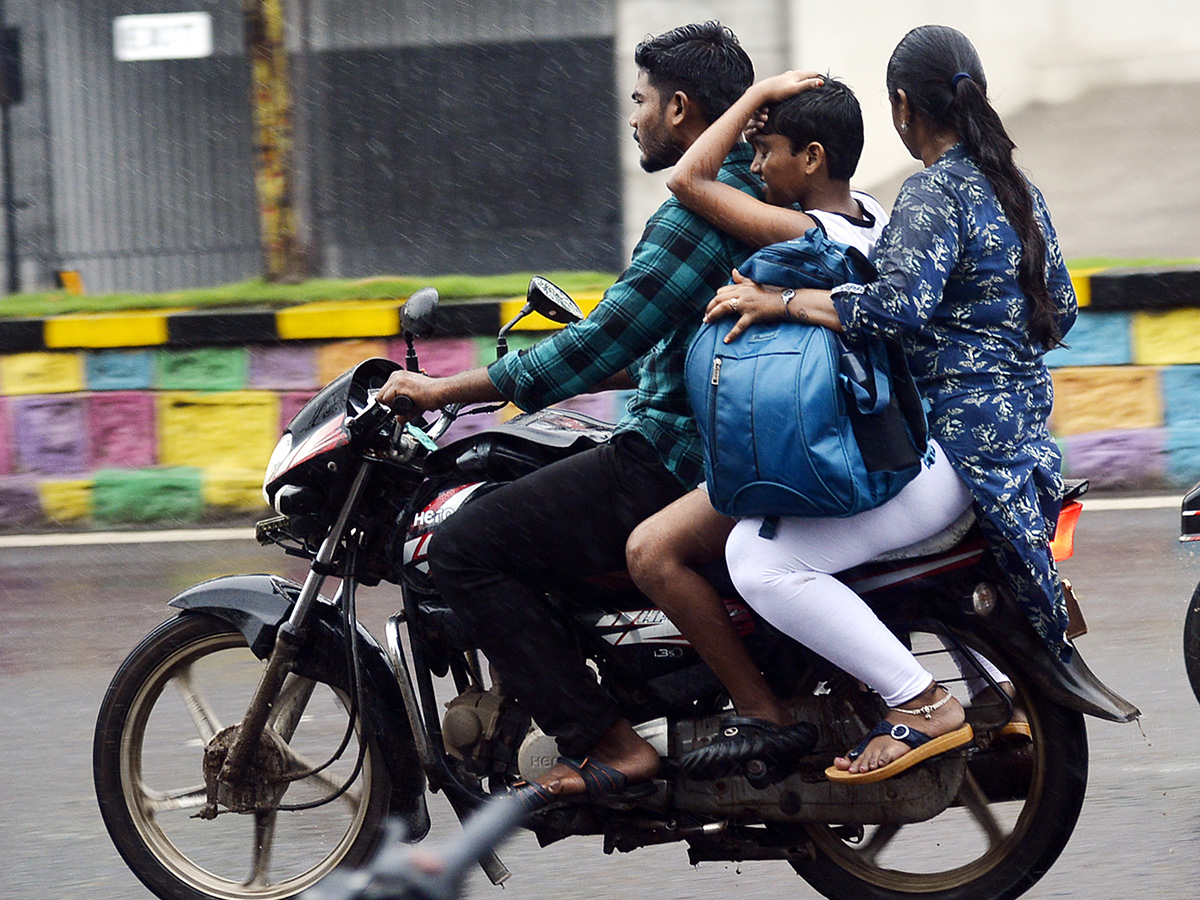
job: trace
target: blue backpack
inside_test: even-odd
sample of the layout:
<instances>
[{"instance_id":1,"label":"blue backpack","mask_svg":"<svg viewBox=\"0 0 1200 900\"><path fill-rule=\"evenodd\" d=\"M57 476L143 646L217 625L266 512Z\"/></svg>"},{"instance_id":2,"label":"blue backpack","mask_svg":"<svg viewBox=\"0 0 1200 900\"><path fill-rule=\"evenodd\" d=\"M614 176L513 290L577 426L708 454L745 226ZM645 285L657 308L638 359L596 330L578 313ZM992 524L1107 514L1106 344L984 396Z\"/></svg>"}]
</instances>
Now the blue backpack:
<instances>
[{"instance_id":1,"label":"blue backpack","mask_svg":"<svg viewBox=\"0 0 1200 900\"><path fill-rule=\"evenodd\" d=\"M852 346L830 329L791 322L752 326L730 344L722 342L737 317L727 317L701 327L686 357L686 388L702 438L708 494L715 510L733 516L849 516L883 504L917 475L927 450L926 413L899 346L879 339ZM738 268L741 274L761 284L790 288L829 288L846 283L868 283L878 276L859 250L830 240L816 227L799 238L761 249Z\"/></svg>"}]
</instances>

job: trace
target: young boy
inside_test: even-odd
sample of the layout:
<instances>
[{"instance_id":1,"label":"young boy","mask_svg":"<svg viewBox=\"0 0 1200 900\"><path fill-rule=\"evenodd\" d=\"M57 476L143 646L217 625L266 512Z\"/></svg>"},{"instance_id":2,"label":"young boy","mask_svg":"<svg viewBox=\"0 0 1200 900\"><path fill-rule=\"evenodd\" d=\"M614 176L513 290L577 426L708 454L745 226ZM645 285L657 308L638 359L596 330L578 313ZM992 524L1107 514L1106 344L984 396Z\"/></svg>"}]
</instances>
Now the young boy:
<instances>
[{"instance_id":1,"label":"young boy","mask_svg":"<svg viewBox=\"0 0 1200 900\"><path fill-rule=\"evenodd\" d=\"M875 198L849 188L864 143L861 110L853 92L841 82L809 73L789 72L754 85L690 146L667 183L681 203L735 238L757 248L795 238L812 228L820 228L832 239L869 253L888 218ZM816 735L810 725L796 722L765 681L733 627L723 600L697 569L723 557L725 542L736 521L713 510L702 485L643 522L631 535L626 546L627 564L636 585L671 619L726 687L737 713L726 718L717 739L683 758L683 768L694 777L713 778L733 773L751 758L782 764L810 750ZM746 130L756 154L751 168L765 182L765 202L717 181L720 163Z\"/></svg>"}]
</instances>

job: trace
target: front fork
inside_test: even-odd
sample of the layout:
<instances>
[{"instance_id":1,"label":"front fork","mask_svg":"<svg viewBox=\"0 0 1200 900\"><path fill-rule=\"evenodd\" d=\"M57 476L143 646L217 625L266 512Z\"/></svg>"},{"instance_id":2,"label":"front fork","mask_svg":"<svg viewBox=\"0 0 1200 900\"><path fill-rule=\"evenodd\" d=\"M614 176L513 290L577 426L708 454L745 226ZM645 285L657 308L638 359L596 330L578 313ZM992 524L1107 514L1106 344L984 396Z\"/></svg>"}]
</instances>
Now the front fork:
<instances>
[{"instance_id":1,"label":"front fork","mask_svg":"<svg viewBox=\"0 0 1200 900\"><path fill-rule=\"evenodd\" d=\"M375 464L370 460L363 460L355 476L339 515L320 547L288 619L279 626L265 669L241 723L232 739L217 778L220 783L239 784L252 757L260 741L275 703L308 633L308 618L327 577L334 572L333 563L347 533L353 513L362 495L364 487ZM353 576L353 542L346 542L348 576L344 579L339 592L339 599L353 604L355 583ZM197 814L201 818L214 818L217 814L214 792L210 791L209 803Z\"/></svg>"}]
</instances>

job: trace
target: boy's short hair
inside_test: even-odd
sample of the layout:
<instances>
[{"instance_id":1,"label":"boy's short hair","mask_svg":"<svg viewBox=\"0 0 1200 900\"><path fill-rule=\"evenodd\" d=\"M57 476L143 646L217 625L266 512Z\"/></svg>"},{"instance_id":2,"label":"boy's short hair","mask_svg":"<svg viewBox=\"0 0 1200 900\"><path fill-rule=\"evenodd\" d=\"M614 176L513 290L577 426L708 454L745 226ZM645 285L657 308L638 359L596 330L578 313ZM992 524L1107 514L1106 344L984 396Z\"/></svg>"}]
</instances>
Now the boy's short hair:
<instances>
[{"instance_id":1,"label":"boy's short hair","mask_svg":"<svg viewBox=\"0 0 1200 900\"><path fill-rule=\"evenodd\" d=\"M822 87L810 89L776 104L769 109L767 120L760 134L780 134L788 138L795 153L811 142L818 142L824 147L830 179L848 181L854 174L863 149L864 133L861 107L851 88L838 80L825 76Z\"/></svg>"},{"instance_id":2,"label":"boy's short hair","mask_svg":"<svg viewBox=\"0 0 1200 900\"><path fill-rule=\"evenodd\" d=\"M729 108L754 81L754 69L749 57L732 30L714 21L681 26L657 36L648 37L637 46L634 57L636 65L647 72L650 84L666 96L680 90L697 104L706 122L711 125Z\"/></svg>"}]
</instances>

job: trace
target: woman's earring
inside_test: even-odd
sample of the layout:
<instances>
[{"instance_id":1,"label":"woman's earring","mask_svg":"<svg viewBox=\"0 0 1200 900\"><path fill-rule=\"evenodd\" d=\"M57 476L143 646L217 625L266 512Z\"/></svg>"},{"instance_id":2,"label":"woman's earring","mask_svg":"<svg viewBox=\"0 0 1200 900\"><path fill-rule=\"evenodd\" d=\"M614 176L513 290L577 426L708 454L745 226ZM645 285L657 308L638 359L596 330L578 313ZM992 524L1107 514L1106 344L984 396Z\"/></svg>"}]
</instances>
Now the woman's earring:
<instances>
[{"instance_id":1,"label":"woman's earring","mask_svg":"<svg viewBox=\"0 0 1200 900\"><path fill-rule=\"evenodd\" d=\"M907 121L902 121L899 126L899 131L903 134L907 134L909 126Z\"/></svg>"}]
</instances>

